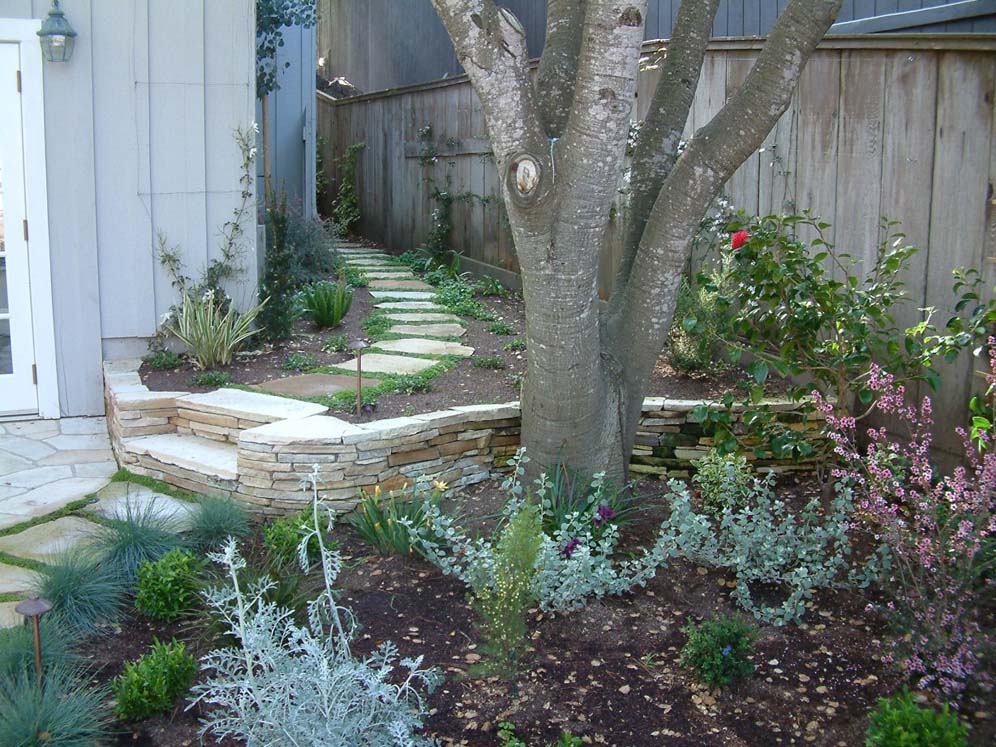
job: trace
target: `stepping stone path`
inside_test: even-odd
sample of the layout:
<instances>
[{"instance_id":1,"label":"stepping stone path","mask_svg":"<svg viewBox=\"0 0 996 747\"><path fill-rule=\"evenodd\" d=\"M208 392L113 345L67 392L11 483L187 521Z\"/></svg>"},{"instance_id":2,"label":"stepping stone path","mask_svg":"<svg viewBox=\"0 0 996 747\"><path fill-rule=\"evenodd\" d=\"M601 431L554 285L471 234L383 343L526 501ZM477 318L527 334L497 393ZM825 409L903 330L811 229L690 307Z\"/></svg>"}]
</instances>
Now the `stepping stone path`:
<instances>
[{"instance_id":1,"label":"stepping stone path","mask_svg":"<svg viewBox=\"0 0 996 747\"><path fill-rule=\"evenodd\" d=\"M389 332L406 336L402 339L388 340L374 343L375 352L368 353L362 357L362 369L375 374L411 374L431 367L435 362L418 356L434 356L451 355L470 358L474 352L473 348L440 338L458 338L467 334L460 318L435 302L435 289L417 277L394 257L374 248L350 243L337 245L337 251L346 258L346 263L364 272L368 280L368 291L378 309L392 322ZM336 365L340 369L355 371L357 363L355 358ZM293 382L294 377L282 386L308 388L312 382ZM270 383L264 386L270 391L293 394L297 391L277 389ZM304 396L313 396L313 391L309 390Z\"/></svg>"},{"instance_id":2,"label":"stepping stone path","mask_svg":"<svg viewBox=\"0 0 996 747\"><path fill-rule=\"evenodd\" d=\"M389 313L385 314L386 318L394 321L406 323L419 323L423 322L432 324L453 322L454 323L459 323L461 317L447 313L435 313L431 312L425 313Z\"/></svg>"},{"instance_id":3,"label":"stepping stone path","mask_svg":"<svg viewBox=\"0 0 996 747\"><path fill-rule=\"evenodd\" d=\"M369 290L370 295L376 299L385 299L389 298L393 299L419 301L430 301L435 298L435 293L428 291L376 290Z\"/></svg>"},{"instance_id":4,"label":"stepping stone path","mask_svg":"<svg viewBox=\"0 0 996 747\"><path fill-rule=\"evenodd\" d=\"M383 302L375 304L375 308L391 311L417 311L431 313L446 313L447 309L432 302L424 301L398 301L396 302Z\"/></svg>"},{"instance_id":5,"label":"stepping stone path","mask_svg":"<svg viewBox=\"0 0 996 747\"><path fill-rule=\"evenodd\" d=\"M362 372L377 374L396 374L400 375L417 373L435 365L436 361L430 359L409 357L402 355L386 355L375 353L368 353L362 356ZM356 359L354 358L334 365L338 368L356 371Z\"/></svg>"},{"instance_id":6,"label":"stepping stone path","mask_svg":"<svg viewBox=\"0 0 996 747\"><path fill-rule=\"evenodd\" d=\"M398 324L394 325L389 329L393 333L402 334L419 337L460 337L466 334L466 329L459 324L452 323L450 324Z\"/></svg>"},{"instance_id":7,"label":"stepping stone path","mask_svg":"<svg viewBox=\"0 0 996 747\"><path fill-rule=\"evenodd\" d=\"M412 338L408 339L392 340L376 342L372 345L379 350L420 355L453 355L467 358L473 354L474 349L457 343L437 340Z\"/></svg>"},{"instance_id":8,"label":"stepping stone path","mask_svg":"<svg viewBox=\"0 0 996 747\"><path fill-rule=\"evenodd\" d=\"M331 395L341 391L356 391L356 377L352 376L329 374L303 374L266 382L256 385L258 389L268 392L285 395L301 397L315 397ZM364 377L362 382L363 386L376 386L381 382L377 379L372 379Z\"/></svg>"}]
</instances>

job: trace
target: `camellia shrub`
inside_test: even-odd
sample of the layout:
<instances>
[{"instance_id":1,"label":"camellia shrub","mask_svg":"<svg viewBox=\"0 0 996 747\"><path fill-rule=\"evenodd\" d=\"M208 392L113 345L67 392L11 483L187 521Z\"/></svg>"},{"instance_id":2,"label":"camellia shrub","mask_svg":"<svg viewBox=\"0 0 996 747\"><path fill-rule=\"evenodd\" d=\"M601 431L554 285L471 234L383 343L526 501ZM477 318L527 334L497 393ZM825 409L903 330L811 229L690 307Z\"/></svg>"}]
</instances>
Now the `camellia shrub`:
<instances>
[{"instance_id":1,"label":"camellia shrub","mask_svg":"<svg viewBox=\"0 0 996 747\"><path fill-rule=\"evenodd\" d=\"M994 639L983 618L994 593L992 542L996 533L996 454L984 433L981 452L972 444L968 434L960 430L965 444L964 463L949 474L941 474L930 461L933 422L930 398L924 398L918 407L907 403L904 386L887 373L873 365L869 383L876 395L875 409L887 417L893 428L905 429L904 438L894 438L883 428L868 428L866 446L859 446L854 417L834 415L832 407L824 401L821 406L828 416L828 428L841 464L835 474L848 482L855 495L858 509L889 548L892 559L892 577L886 586L893 598L881 609L910 635L896 639L895 656L921 688L933 687L950 696L960 693L971 679L984 676L983 660ZM996 359L988 379L996 382Z\"/></svg>"}]
</instances>

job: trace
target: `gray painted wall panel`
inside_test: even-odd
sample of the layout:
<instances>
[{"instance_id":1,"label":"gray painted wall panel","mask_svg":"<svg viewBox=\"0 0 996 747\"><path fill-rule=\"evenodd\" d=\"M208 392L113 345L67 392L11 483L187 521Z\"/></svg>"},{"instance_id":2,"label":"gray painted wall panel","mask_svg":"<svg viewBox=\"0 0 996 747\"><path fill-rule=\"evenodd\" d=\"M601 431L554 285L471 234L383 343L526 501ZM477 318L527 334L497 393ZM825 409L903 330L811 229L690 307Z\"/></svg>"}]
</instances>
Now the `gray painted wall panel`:
<instances>
[{"instance_id":1,"label":"gray painted wall panel","mask_svg":"<svg viewBox=\"0 0 996 747\"><path fill-rule=\"evenodd\" d=\"M462 72L442 25L431 6L431 0L318 0L321 16L318 44L319 53L327 58L324 73L329 78L343 76L365 93L448 77ZM787 0L721 0L712 32L714 36L754 36L768 33ZM960 0L843 0L839 22L898 12L951 4ZM545 29L546 3L541 0L499 0L500 4L513 11L526 28L529 53L535 57L541 53ZM645 39L669 38L681 0L650 0L647 13ZM929 30L955 32L996 30L996 16L965 23L946 24ZM920 32L928 29L915 28L908 31Z\"/></svg>"},{"instance_id":2,"label":"gray painted wall panel","mask_svg":"<svg viewBox=\"0 0 996 747\"><path fill-rule=\"evenodd\" d=\"M155 257L154 234L160 229L182 248L188 274L196 275L217 252L221 227L231 216L238 199L238 153L231 136L235 127L252 122L254 95L254 22L251 5L241 0L63 0L63 9L78 33L75 55L67 65L45 65L45 92L50 246L61 410L65 416L102 413L101 357L141 353L161 314L178 298ZM50 0L0 0L0 17L45 17ZM247 298L256 285L256 262L248 262L242 288L231 289L237 299ZM255 232L247 226L249 254L254 257Z\"/></svg>"},{"instance_id":3,"label":"gray painted wall panel","mask_svg":"<svg viewBox=\"0 0 996 747\"><path fill-rule=\"evenodd\" d=\"M278 50L277 60L280 70L278 81L280 88L270 94L269 104L272 183L273 189L286 194L290 203L307 215L315 215L314 173L315 169L314 124L314 91L315 29L294 28L284 28L284 46ZM262 175L262 157L257 163L257 193L263 195ZM261 105L257 104L257 119L262 117ZM290 67L283 67L289 61Z\"/></svg>"}]
</instances>

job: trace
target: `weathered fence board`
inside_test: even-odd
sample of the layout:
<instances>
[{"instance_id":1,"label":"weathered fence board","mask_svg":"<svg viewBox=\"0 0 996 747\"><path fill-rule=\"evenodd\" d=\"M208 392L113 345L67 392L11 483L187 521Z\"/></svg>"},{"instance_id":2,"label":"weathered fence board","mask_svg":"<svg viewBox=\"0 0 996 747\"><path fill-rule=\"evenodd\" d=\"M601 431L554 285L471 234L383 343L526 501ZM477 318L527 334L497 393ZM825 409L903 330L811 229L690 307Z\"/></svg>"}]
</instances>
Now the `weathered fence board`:
<instances>
[{"instance_id":1,"label":"weathered fence board","mask_svg":"<svg viewBox=\"0 0 996 747\"><path fill-rule=\"evenodd\" d=\"M938 307L937 321L944 322L952 308L951 271L958 266L983 267L983 256L996 255L996 209L991 199L996 147L993 91L996 77L996 36L908 36L828 38L809 62L792 103L759 150L736 173L726 191L735 204L754 214L810 209L833 225L827 238L865 263L874 258L882 216L898 221L911 242L921 247L905 278L912 302L898 314L901 325L913 324L924 306ZM358 232L398 250L412 249L424 242L432 226L433 184L457 194L470 192L485 198L454 202L451 245L467 257L463 269L517 272L518 265L499 195L500 182L486 145L488 141L480 104L465 77L338 101L319 95L319 129L327 144L324 160L335 179L335 160L354 142L366 141L357 166L362 217ZM686 130L687 137L709 120L747 75L761 45L755 40L728 40L711 44ZM936 396L938 413L960 413L978 379L967 360L945 372L945 387ZM659 72L653 67L641 73L635 117L645 116ZM602 296L607 294L619 248L611 241L601 262ZM439 157L430 165L418 157L426 143L420 135L428 125Z\"/></svg>"}]
</instances>

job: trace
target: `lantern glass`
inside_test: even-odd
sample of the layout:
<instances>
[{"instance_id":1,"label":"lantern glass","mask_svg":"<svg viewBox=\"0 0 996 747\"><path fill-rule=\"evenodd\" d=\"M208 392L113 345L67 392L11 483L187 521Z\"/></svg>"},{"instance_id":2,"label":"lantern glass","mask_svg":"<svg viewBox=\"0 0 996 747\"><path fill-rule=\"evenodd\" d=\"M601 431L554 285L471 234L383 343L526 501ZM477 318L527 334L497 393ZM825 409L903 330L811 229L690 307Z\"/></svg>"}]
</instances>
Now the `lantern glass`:
<instances>
[{"instance_id":1,"label":"lantern glass","mask_svg":"<svg viewBox=\"0 0 996 747\"><path fill-rule=\"evenodd\" d=\"M71 57L74 49L77 33L65 17L58 0L54 0L51 9L38 34L45 59L50 62L67 62Z\"/></svg>"}]
</instances>

